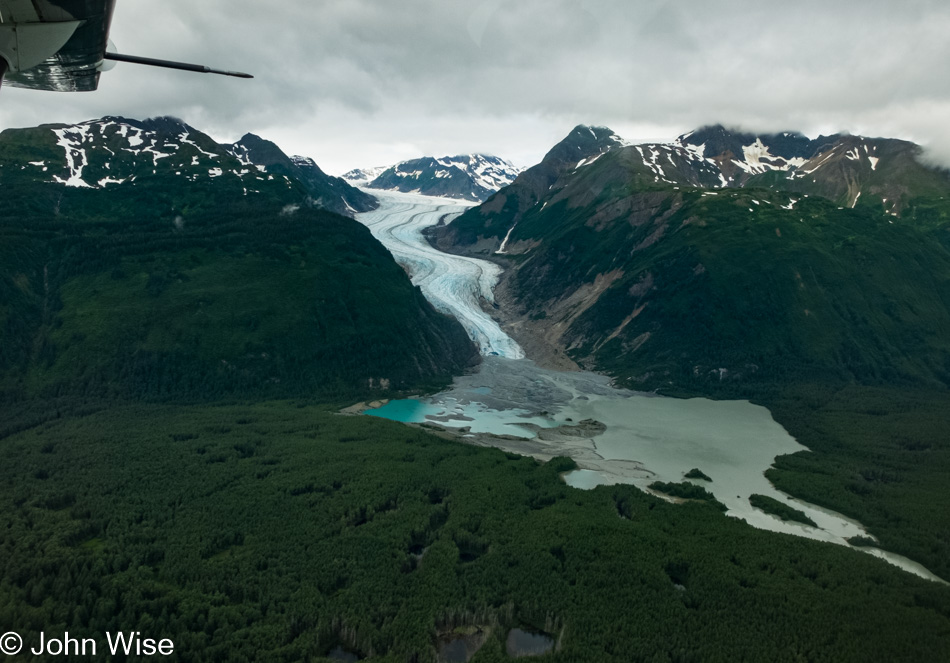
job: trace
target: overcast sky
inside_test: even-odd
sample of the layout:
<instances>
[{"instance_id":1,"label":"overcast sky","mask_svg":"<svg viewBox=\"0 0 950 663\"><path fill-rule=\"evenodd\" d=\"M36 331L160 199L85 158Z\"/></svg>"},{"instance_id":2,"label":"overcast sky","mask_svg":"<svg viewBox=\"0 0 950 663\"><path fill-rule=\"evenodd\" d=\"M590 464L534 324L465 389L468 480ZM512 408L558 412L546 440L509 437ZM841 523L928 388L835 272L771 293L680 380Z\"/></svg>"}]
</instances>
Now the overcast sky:
<instances>
[{"instance_id":1,"label":"overcast sky","mask_svg":"<svg viewBox=\"0 0 950 663\"><path fill-rule=\"evenodd\" d=\"M697 126L716 122L757 130L799 130L811 136L838 131L915 139L950 164L950 4L945 0L474 0L118 0L111 36L119 52L193 62L254 73L251 81L118 64L103 76L96 93L59 94L4 88L0 96L0 128L119 115L138 118L173 114L225 143L250 131L276 142L288 153L311 156L330 174L422 156L480 152L497 154L523 167L534 164L577 123L606 125L631 140L670 139Z\"/></svg>"}]
</instances>

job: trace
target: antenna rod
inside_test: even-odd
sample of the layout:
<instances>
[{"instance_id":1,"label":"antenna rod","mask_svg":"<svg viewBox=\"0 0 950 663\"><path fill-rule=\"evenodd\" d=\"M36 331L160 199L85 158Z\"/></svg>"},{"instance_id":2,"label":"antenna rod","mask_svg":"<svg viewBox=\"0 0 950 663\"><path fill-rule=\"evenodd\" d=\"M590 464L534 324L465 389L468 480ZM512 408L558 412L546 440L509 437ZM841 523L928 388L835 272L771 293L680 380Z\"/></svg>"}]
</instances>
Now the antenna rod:
<instances>
[{"instance_id":1,"label":"antenna rod","mask_svg":"<svg viewBox=\"0 0 950 663\"><path fill-rule=\"evenodd\" d=\"M250 79L254 77L246 73L212 69L206 66L135 56L106 52L103 59L108 60L159 67L202 73L208 73Z\"/></svg>"}]
</instances>

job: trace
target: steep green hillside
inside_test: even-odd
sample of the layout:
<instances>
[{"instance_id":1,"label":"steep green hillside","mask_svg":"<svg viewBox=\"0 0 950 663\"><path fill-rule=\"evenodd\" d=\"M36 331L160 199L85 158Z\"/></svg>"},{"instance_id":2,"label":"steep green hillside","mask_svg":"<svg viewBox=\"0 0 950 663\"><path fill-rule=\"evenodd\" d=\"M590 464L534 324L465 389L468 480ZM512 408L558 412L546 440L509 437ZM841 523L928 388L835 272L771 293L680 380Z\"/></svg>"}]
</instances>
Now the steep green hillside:
<instances>
[{"instance_id":1,"label":"steep green hillside","mask_svg":"<svg viewBox=\"0 0 950 663\"><path fill-rule=\"evenodd\" d=\"M51 423L2 440L7 458L0 466L0 535L0 621L33 644L41 630L49 636L95 637L118 630L174 640L177 661L318 661L339 647L376 661L434 663L439 637L482 630L488 637L473 661L505 661L505 635L514 627L549 633L558 645L544 660L585 662L674 661L938 661L950 650L950 588L916 578L860 552L796 537L757 531L704 503L668 504L627 485L581 491L566 486L558 475L571 467L566 458L542 465L528 458L451 442L382 419L347 417L287 402L237 406L134 406Z\"/></svg>"},{"instance_id":2,"label":"steep green hillside","mask_svg":"<svg viewBox=\"0 0 950 663\"><path fill-rule=\"evenodd\" d=\"M876 384L897 381L946 386L950 378L950 175L919 163L920 149L907 142L844 136L823 137L814 141L792 133L761 138L712 127L681 137L675 144L622 146L611 141L609 130L577 128L536 165L492 198L435 232L440 248L505 260L508 267L498 292L515 312L509 322L514 333L565 352L574 362L609 372L629 387L754 394L761 384L781 385L804 381ZM746 175L742 187L723 187L726 164Z\"/></svg>"},{"instance_id":3,"label":"steep green hillside","mask_svg":"<svg viewBox=\"0 0 950 663\"><path fill-rule=\"evenodd\" d=\"M171 156L159 158L113 125L83 129L97 138L71 142L65 184L31 172L53 167L53 156L63 160L64 147L52 141L53 132L39 129L5 133L0 141L0 186L5 192L0 221L0 392L6 400L49 396L214 398L226 395L303 394L332 398L442 384L474 359L476 351L459 324L435 311L378 242L358 222L305 204L309 186L287 174L243 167L236 157L211 152L214 147L180 136L176 148L157 144ZM112 143L118 156L97 166L126 178L96 187L79 184L78 173L96 167L95 155L107 155ZM127 156L117 144L134 144L141 151Z\"/></svg>"},{"instance_id":4,"label":"steep green hillside","mask_svg":"<svg viewBox=\"0 0 950 663\"><path fill-rule=\"evenodd\" d=\"M386 383L396 390L444 381L472 360L474 351L460 325L433 310L381 245L358 223L329 213L305 209L284 215L275 207L237 205L174 217L122 216L105 222L71 217L29 218L28 229L21 228L22 217L2 218L2 344L0 368L4 393L18 397L62 394L213 397L226 394L307 393L338 396Z\"/></svg>"},{"instance_id":5,"label":"steep green hillside","mask_svg":"<svg viewBox=\"0 0 950 663\"><path fill-rule=\"evenodd\" d=\"M949 227L924 227L865 209L845 210L821 198L803 198L792 205L787 194L751 189L710 191L643 184L627 149L606 154L598 162L577 172L565 186L524 214L510 235L507 253L514 255L502 289L514 302L519 319L528 330L565 349L575 361L610 372L632 388L720 389L759 382L784 383L806 379L872 383L897 380L948 383L950 374L950 253L941 239Z\"/></svg>"}]
</instances>

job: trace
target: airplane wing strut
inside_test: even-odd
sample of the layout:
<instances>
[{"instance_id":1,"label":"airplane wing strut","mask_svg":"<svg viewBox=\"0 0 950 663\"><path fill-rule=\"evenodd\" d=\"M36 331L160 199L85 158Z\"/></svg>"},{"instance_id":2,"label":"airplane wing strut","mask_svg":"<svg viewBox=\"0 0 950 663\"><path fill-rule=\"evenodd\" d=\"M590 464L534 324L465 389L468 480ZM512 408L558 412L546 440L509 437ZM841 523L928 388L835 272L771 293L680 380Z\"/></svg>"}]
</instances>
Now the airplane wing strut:
<instances>
[{"instance_id":1,"label":"airplane wing strut","mask_svg":"<svg viewBox=\"0 0 950 663\"><path fill-rule=\"evenodd\" d=\"M242 78L253 78L253 76L246 73L214 69L206 66L135 56L106 52L103 59L107 60L167 68L202 73L207 73L223 75Z\"/></svg>"}]
</instances>

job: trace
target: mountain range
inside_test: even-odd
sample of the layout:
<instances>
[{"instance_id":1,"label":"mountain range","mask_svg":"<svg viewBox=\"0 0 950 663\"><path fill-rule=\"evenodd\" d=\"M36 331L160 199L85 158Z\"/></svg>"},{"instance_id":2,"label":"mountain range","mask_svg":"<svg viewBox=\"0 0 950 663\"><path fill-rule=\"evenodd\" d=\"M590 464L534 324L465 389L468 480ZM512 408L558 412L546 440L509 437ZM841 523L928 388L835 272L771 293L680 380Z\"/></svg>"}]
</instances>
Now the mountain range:
<instances>
[{"instance_id":1,"label":"mountain range","mask_svg":"<svg viewBox=\"0 0 950 663\"><path fill-rule=\"evenodd\" d=\"M34 128L5 130L0 139L0 177L9 182L50 183L72 188L101 189L135 185L144 178L161 177L204 186L215 180L241 192L242 196L258 194L264 188L281 188L301 203L347 215L376 208L376 200L338 178L326 175L311 158L286 156L276 145L253 134L247 134L234 144L218 144L212 138L175 118L161 117L142 121L118 117L106 117L73 125L46 125Z\"/></svg>"},{"instance_id":2,"label":"mountain range","mask_svg":"<svg viewBox=\"0 0 950 663\"><path fill-rule=\"evenodd\" d=\"M427 157L402 162L390 167L353 170L345 174L342 178L371 188L453 198L477 202L484 200L498 190L514 181L520 171L512 164L498 157L478 154L439 158Z\"/></svg>"},{"instance_id":3,"label":"mountain range","mask_svg":"<svg viewBox=\"0 0 950 663\"><path fill-rule=\"evenodd\" d=\"M904 141L841 135L811 139L795 133L756 135L709 126L665 144L626 145L608 129L580 126L511 184L449 224L432 230L433 240L441 249L504 261L507 268L497 291L514 337L538 355L603 370L635 388L736 389L759 383L811 379L873 382L900 379L950 384L950 235L950 176L922 162L920 147Z\"/></svg>"}]
</instances>

